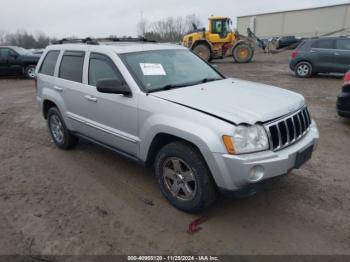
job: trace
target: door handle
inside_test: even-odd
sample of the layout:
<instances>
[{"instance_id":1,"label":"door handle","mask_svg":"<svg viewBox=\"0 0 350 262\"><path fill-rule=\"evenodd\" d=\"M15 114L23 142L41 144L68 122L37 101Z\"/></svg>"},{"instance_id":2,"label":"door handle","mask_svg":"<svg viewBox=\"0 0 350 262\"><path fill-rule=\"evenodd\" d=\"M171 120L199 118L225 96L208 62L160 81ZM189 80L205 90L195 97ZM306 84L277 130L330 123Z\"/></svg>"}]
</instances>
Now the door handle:
<instances>
[{"instance_id":1,"label":"door handle","mask_svg":"<svg viewBox=\"0 0 350 262\"><path fill-rule=\"evenodd\" d=\"M62 92L63 90L63 88L55 86L54 85L54 89L59 92Z\"/></svg>"},{"instance_id":2,"label":"door handle","mask_svg":"<svg viewBox=\"0 0 350 262\"><path fill-rule=\"evenodd\" d=\"M339 56L340 56L340 53L336 52L335 51L334 55Z\"/></svg>"},{"instance_id":3,"label":"door handle","mask_svg":"<svg viewBox=\"0 0 350 262\"><path fill-rule=\"evenodd\" d=\"M87 95L83 97L85 98L85 99L92 102L96 102L99 100L95 97L93 97L89 95Z\"/></svg>"}]
</instances>

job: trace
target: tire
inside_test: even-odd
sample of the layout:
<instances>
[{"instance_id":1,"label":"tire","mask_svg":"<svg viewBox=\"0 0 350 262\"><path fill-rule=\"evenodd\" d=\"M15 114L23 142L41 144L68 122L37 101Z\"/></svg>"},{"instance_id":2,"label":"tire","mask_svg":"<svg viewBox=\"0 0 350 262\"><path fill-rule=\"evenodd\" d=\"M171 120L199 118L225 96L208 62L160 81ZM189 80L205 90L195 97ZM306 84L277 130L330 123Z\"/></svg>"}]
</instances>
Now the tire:
<instances>
[{"instance_id":1,"label":"tire","mask_svg":"<svg viewBox=\"0 0 350 262\"><path fill-rule=\"evenodd\" d=\"M296 76L300 78L307 78L313 75L313 68L311 64L311 63L304 61L303 62L299 62L295 67L295 69L294 71Z\"/></svg>"},{"instance_id":2,"label":"tire","mask_svg":"<svg viewBox=\"0 0 350 262\"><path fill-rule=\"evenodd\" d=\"M211 60L211 51L209 47L207 45L203 44L198 44L193 48L193 52L198 56L202 58L204 60L208 62Z\"/></svg>"},{"instance_id":3,"label":"tire","mask_svg":"<svg viewBox=\"0 0 350 262\"><path fill-rule=\"evenodd\" d=\"M196 148L188 144L181 142L174 142L163 147L157 154L154 165L155 167L155 174L162 193L173 206L185 212L194 213L201 211L209 207L217 198L217 188L208 168L203 158Z\"/></svg>"},{"instance_id":4,"label":"tire","mask_svg":"<svg viewBox=\"0 0 350 262\"><path fill-rule=\"evenodd\" d=\"M66 150L71 149L75 147L78 141L77 137L71 134L71 133L67 128L59 111L56 107L51 107L48 112L47 117L47 123L50 134L54 142L58 148Z\"/></svg>"},{"instance_id":5,"label":"tire","mask_svg":"<svg viewBox=\"0 0 350 262\"><path fill-rule=\"evenodd\" d=\"M252 59L254 55L254 50L250 45L243 43L242 44L238 44L233 50L232 53L234 61L238 63L249 63Z\"/></svg>"},{"instance_id":6,"label":"tire","mask_svg":"<svg viewBox=\"0 0 350 262\"><path fill-rule=\"evenodd\" d=\"M34 65L30 65L26 67L25 70L25 76L30 79L34 79L36 77L35 72L36 66Z\"/></svg>"}]
</instances>

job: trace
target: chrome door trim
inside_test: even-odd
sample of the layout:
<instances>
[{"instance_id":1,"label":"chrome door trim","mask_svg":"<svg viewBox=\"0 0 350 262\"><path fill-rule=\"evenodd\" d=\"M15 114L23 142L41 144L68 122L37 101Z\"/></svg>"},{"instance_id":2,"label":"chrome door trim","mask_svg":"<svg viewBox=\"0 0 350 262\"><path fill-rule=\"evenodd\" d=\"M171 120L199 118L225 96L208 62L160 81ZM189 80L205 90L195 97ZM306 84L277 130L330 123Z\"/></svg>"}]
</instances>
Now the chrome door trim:
<instances>
[{"instance_id":1,"label":"chrome door trim","mask_svg":"<svg viewBox=\"0 0 350 262\"><path fill-rule=\"evenodd\" d=\"M68 118L69 118L73 120L84 124L90 127L92 127L99 130L117 137L123 139L127 141L135 144L139 143L139 140L136 139L126 135L120 133L103 126L97 123L95 123L84 118L82 118L71 113L67 113Z\"/></svg>"}]
</instances>

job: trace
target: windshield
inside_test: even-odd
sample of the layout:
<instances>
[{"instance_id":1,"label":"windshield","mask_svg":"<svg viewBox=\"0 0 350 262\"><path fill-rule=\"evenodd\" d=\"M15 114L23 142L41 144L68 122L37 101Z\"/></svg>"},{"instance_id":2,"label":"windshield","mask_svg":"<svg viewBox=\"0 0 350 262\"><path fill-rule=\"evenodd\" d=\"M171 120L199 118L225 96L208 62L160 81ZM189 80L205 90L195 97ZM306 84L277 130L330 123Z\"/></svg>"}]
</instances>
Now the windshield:
<instances>
[{"instance_id":1,"label":"windshield","mask_svg":"<svg viewBox=\"0 0 350 262\"><path fill-rule=\"evenodd\" d=\"M139 82L141 82L143 87L146 92L152 92L166 90L199 84L211 81L221 80L223 77L201 59L191 52L187 50L157 50L155 51L149 51L133 53L128 53L121 55L122 58Z\"/></svg>"},{"instance_id":2,"label":"windshield","mask_svg":"<svg viewBox=\"0 0 350 262\"><path fill-rule=\"evenodd\" d=\"M12 47L14 51L15 51L21 55L32 55L32 53L28 50L21 47Z\"/></svg>"}]
</instances>

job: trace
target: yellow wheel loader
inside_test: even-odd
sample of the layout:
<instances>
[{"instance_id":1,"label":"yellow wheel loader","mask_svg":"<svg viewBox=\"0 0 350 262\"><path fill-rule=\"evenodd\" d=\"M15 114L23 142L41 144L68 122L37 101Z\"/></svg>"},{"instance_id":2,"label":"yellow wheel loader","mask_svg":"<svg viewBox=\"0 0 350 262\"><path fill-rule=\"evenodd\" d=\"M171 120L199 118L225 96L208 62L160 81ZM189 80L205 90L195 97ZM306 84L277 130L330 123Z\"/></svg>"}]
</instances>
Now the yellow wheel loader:
<instances>
[{"instance_id":1,"label":"yellow wheel loader","mask_svg":"<svg viewBox=\"0 0 350 262\"><path fill-rule=\"evenodd\" d=\"M197 29L194 25L194 31L190 32L184 36L182 45L190 49L196 54L206 61L210 61L213 59L222 59L228 56L232 56L235 62L240 63L247 63L251 61L254 55L254 42L248 37L244 37L236 32L232 32L231 28L232 22L230 18L226 17L215 17L213 16L209 18L209 30L204 29Z\"/></svg>"}]
</instances>

